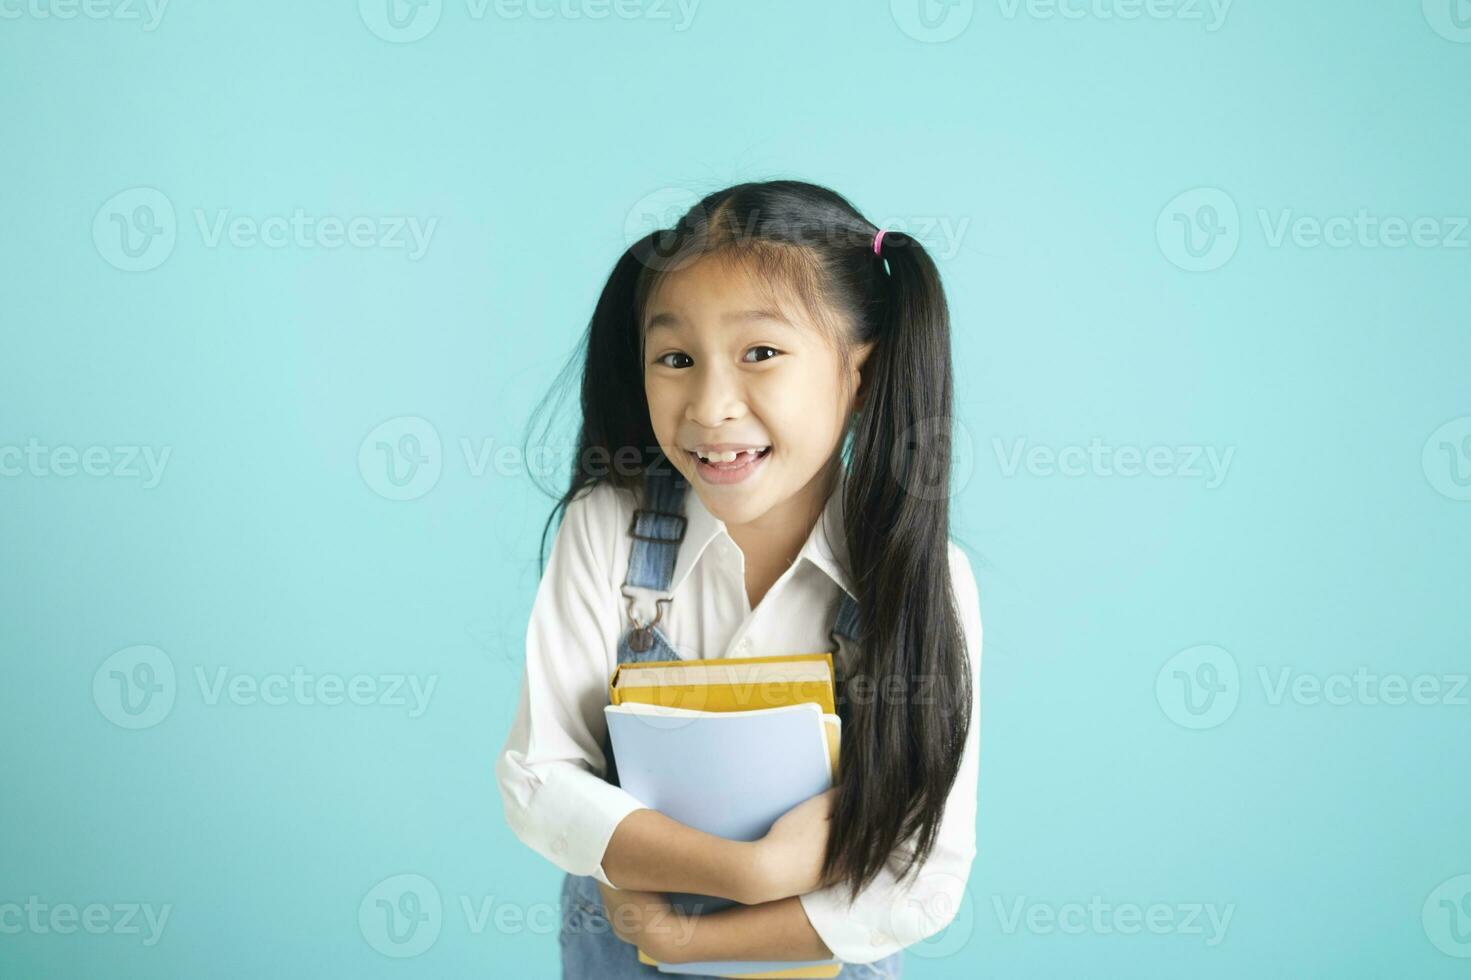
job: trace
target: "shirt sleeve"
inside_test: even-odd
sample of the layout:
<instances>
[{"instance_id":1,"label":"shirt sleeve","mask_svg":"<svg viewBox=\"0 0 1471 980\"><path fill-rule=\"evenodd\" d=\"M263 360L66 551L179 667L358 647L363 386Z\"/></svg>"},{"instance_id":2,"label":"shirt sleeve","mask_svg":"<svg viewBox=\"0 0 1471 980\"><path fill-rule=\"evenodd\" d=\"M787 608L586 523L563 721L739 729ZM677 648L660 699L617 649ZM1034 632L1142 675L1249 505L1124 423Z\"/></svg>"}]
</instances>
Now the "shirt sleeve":
<instances>
[{"instance_id":1,"label":"shirt sleeve","mask_svg":"<svg viewBox=\"0 0 1471 980\"><path fill-rule=\"evenodd\" d=\"M611 886L601 864L608 843L621 819L643 806L631 794L604 781L606 762L602 749L607 724L603 713L620 624L619 591L610 573L619 507L614 487L604 484L568 503L533 604L526 637L526 660L518 706L511 730L494 767L508 825L522 842L569 874L590 875Z\"/></svg>"},{"instance_id":2,"label":"shirt sleeve","mask_svg":"<svg viewBox=\"0 0 1471 980\"><path fill-rule=\"evenodd\" d=\"M937 933L954 919L964 899L966 885L976 851L975 831L979 759L981 624L978 590L968 557L951 541L949 556L952 580L972 673L972 698L969 730L957 775L946 803L934 847L915 873L900 882L896 870L914 847L907 842L894 852L888 864L850 905L846 887L842 883L801 895L800 900L815 931L837 958L846 962L865 963L881 959Z\"/></svg>"}]
</instances>

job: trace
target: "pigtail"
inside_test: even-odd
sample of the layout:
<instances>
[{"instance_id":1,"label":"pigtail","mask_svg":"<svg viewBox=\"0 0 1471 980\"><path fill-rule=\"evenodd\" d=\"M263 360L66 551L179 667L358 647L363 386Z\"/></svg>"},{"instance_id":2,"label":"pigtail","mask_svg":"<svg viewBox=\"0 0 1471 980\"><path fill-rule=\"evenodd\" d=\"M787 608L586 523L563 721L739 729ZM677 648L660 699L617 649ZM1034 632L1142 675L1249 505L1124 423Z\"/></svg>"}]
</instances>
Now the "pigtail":
<instances>
[{"instance_id":1,"label":"pigtail","mask_svg":"<svg viewBox=\"0 0 1471 980\"><path fill-rule=\"evenodd\" d=\"M874 261L878 297L872 317L877 343L865 367L865 401L852 432L851 469L845 501L847 541L860 605L859 647L843 683L847 716L824 880L846 880L854 896L883 868L895 846L913 840L903 873L920 866L934 846L948 793L957 775L969 725L971 671L950 582L948 555L948 514L951 461L952 377L948 310L937 269L921 245L910 237L888 232Z\"/></svg>"},{"instance_id":2,"label":"pigtail","mask_svg":"<svg viewBox=\"0 0 1471 980\"><path fill-rule=\"evenodd\" d=\"M533 411L523 441L527 459L534 434L545 437L550 427L548 398L561 391L580 367L581 426L566 488L551 494L559 499L543 527L539 552L544 573L547 538L568 506L585 488L604 482L635 490L642 485L642 473L660 457L645 399L628 394L643 391L641 332L638 320L649 273L667 253L667 232L653 232L630 245L617 260L601 292L581 342L559 374L558 381Z\"/></svg>"}]
</instances>

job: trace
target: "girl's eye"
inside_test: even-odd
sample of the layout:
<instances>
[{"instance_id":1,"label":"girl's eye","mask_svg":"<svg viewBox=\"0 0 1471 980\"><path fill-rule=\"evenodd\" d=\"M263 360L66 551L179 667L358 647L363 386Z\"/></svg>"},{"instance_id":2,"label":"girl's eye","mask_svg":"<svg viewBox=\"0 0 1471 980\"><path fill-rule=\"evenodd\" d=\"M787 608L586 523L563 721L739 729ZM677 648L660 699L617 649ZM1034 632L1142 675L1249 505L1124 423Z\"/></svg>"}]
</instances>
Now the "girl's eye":
<instances>
[{"instance_id":1,"label":"girl's eye","mask_svg":"<svg viewBox=\"0 0 1471 980\"><path fill-rule=\"evenodd\" d=\"M782 354L778 349L769 346L759 345L749 350L743 360L748 363L757 363ZM687 362L691 362L689 356L682 352L675 351L659 356L654 363L677 369L689 366ZM750 355L760 351L770 352L770 356L751 359ZM682 358L684 362L670 362L670 358Z\"/></svg>"},{"instance_id":2,"label":"girl's eye","mask_svg":"<svg viewBox=\"0 0 1471 980\"><path fill-rule=\"evenodd\" d=\"M673 357L689 359L687 354L675 351L662 355L656 359L656 364L662 364L672 368L686 366L688 365L671 364L665 359Z\"/></svg>"}]
</instances>

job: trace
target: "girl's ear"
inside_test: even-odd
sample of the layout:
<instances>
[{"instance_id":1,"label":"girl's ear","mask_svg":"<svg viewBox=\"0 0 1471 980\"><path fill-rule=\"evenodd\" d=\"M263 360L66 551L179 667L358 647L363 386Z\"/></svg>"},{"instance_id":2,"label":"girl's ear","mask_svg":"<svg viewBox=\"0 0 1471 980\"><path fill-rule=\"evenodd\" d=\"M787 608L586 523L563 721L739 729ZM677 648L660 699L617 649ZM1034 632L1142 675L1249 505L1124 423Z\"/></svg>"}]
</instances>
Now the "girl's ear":
<instances>
[{"instance_id":1,"label":"girl's ear","mask_svg":"<svg viewBox=\"0 0 1471 980\"><path fill-rule=\"evenodd\" d=\"M856 395L853 411L856 413L862 409L866 396L871 385L871 370L866 364L878 341L871 341L860 345L855 348L852 363L852 370L856 378Z\"/></svg>"}]
</instances>

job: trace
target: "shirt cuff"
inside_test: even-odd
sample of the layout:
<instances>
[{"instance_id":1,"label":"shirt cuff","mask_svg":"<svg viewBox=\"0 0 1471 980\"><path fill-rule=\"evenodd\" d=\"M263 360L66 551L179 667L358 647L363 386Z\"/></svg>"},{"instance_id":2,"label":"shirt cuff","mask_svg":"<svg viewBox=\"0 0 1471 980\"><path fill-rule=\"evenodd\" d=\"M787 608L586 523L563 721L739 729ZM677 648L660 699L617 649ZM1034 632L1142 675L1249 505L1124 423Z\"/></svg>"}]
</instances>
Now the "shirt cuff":
<instances>
[{"instance_id":1,"label":"shirt cuff","mask_svg":"<svg viewBox=\"0 0 1471 980\"><path fill-rule=\"evenodd\" d=\"M831 886L826 888L800 895L799 900L814 930L837 959L847 963L867 963L881 959L903 948L890 933L866 924L847 900L846 886Z\"/></svg>"},{"instance_id":2,"label":"shirt cuff","mask_svg":"<svg viewBox=\"0 0 1471 980\"><path fill-rule=\"evenodd\" d=\"M602 860L608 844L619 823L632 811L646 807L621 787L613 786L594 774L576 767L556 767L536 791L531 814L533 825L548 828L550 839L545 841L546 857L568 873L594 876L599 881L614 888L602 868Z\"/></svg>"},{"instance_id":3,"label":"shirt cuff","mask_svg":"<svg viewBox=\"0 0 1471 980\"><path fill-rule=\"evenodd\" d=\"M837 958L848 963L873 963L934 935L952 923L962 903L973 853L963 866L943 871L927 862L919 869L917 877L900 880L888 866L850 903L847 884L841 883L800 895L799 899L814 930Z\"/></svg>"}]
</instances>

